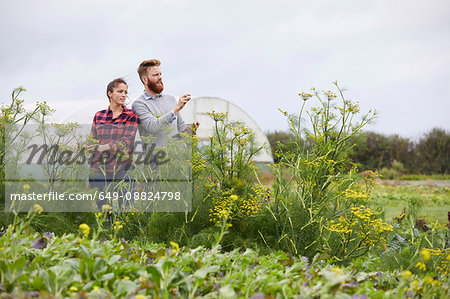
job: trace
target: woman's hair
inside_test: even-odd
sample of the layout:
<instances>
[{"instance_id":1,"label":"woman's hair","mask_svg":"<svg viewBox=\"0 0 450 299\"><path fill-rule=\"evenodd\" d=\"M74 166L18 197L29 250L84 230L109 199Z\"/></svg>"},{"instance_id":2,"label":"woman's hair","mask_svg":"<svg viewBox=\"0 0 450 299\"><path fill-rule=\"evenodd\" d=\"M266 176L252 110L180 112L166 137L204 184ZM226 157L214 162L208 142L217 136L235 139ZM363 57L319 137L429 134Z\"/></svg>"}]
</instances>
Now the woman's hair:
<instances>
[{"instance_id":1,"label":"woman's hair","mask_svg":"<svg viewBox=\"0 0 450 299\"><path fill-rule=\"evenodd\" d=\"M114 88L119 84L122 83L126 85L127 85L126 81L122 78L116 78L107 85L106 93L108 98L109 99L110 99L108 93L109 92L113 92Z\"/></svg>"}]
</instances>

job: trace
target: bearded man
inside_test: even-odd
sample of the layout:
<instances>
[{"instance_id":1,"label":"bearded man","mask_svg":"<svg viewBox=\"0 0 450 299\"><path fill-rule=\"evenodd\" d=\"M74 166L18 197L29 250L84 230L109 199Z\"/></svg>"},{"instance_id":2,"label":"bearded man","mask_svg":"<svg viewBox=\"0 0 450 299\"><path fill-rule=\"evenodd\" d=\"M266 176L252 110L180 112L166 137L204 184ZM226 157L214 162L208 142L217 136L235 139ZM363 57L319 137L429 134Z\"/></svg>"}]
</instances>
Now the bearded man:
<instances>
[{"instance_id":1,"label":"bearded man","mask_svg":"<svg viewBox=\"0 0 450 299\"><path fill-rule=\"evenodd\" d=\"M178 101L172 96L166 94L162 94L164 87L162 79L162 73L160 69L160 61L156 59L144 60L139 66L137 71L141 81L145 87L145 91L140 97L136 99L132 105L132 109L137 113L139 121L139 131L141 138L153 137L151 141L157 146L164 146L166 137L172 137L186 129L186 125L183 119L179 113L191 98L190 94L185 94L180 97Z\"/></svg>"}]
</instances>

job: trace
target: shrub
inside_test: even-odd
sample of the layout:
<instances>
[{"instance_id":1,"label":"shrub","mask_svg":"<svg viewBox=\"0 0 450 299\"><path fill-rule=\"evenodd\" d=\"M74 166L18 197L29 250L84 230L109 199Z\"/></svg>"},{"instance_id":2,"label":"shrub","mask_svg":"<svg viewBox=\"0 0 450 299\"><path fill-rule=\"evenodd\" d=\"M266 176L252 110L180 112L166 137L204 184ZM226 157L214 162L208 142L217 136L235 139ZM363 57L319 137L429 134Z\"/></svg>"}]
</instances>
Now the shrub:
<instances>
[{"instance_id":1,"label":"shrub","mask_svg":"<svg viewBox=\"0 0 450 299\"><path fill-rule=\"evenodd\" d=\"M359 184L356 174L357 168L351 161L350 155L354 145L350 140L358 135L363 127L375 118L375 113L370 112L358 118L360 110L358 105L344 98L342 90L335 84L342 102L338 105L337 100L338 95L330 91L319 92L313 88L311 94L303 92L299 94L303 101L299 114L293 115L283 112L288 119L291 132L295 137L296 151L292 151L281 157L279 163L274 164L275 180L273 187L274 204L266 206L276 223L277 245L287 251L312 257L319 251L342 261L364 254L384 238L389 226L380 220L372 210L367 219L359 212L368 210L366 206L373 180L367 176L367 186ZM305 111L305 103L312 98L318 99L318 106ZM377 224L376 229L357 229L361 226ZM308 125L303 125L304 112L309 120ZM292 176L288 179L283 178L286 170ZM331 222L339 219L338 224ZM327 97L324 101L321 96ZM310 130L306 129L309 124Z\"/></svg>"}]
</instances>

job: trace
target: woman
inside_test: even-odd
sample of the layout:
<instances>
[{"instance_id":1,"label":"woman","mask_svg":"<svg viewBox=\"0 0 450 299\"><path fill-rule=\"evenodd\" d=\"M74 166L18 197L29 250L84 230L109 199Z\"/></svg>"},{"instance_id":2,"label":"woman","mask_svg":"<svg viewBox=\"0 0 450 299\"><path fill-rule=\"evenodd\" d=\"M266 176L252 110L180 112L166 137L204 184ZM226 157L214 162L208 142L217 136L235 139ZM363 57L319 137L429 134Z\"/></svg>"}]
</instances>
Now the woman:
<instances>
[{"instance_id":1,"label":"woman","mask_svg":"<svg viewBox=\"0 0 450 299\"><path fill-rule=\"evenodd\" d=\"M110 202L98 201L98 198L120 200L132 198L128 196L120 190L115 189L111 182L130 181L126 172L132 168L131 156L136 133L138 125L138 116L133 110L126 108L124 104L127 97L128 85L122 78L117 78L110 82L107 87L106 93L110 103L107 109L99 111L95 114L91 130L91 137L99 142L96 144L87 145L87 149L94 152L94 156L91 163L91 172L89 178L90 187L99 189L104 194L100 194L97 198L97 206L101 209L102 204L111 204Z\"/></svg>"}]
</instances>

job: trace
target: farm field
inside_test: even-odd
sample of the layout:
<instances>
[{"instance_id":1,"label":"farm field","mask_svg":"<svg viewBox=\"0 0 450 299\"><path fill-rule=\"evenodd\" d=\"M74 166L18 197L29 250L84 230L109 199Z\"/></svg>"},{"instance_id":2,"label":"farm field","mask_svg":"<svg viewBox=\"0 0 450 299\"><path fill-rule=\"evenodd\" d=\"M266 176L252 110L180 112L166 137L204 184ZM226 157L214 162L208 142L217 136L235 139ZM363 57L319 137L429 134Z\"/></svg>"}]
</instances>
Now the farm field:
<instances>
[{"instance_id":1,"label":"farm field","mask_svg":"<svg viewBox=\"0 0 450 299\"><path fill-rule=\"evenodd\" d=\"M445 184L437 185L432 183L412 184L387 184L381 180L380 184L376 185L372 195L375 203L384 208L384 216L386 220L392 220L401 213L403 209L410 205L415 205L418 212L418 217L423 219L430 223L437 221L442 224L448 223L448 212L450 212L450 185Z\"/></svg>"},{"instance_id":2,"label":"farm field","mask_svg":"<svg viewBox=\"0 0 450 299\"><path fill-rule=\"evenodd\" d=\"M295 147L288 151L276 151L278 161L267 167L269 175L260 177L252 160L263 148L254 142L253 132L241 123L228 122L226 113L212 112L208 114L214 121L215 132L207 144L201 145L197 137L187 134L167 145L184 149L187 144L193 145L188 160L174 159L191 177L190 209L179 211L141 211L138 204L131 204L120 213L118 204L110 199L100 202L87 202L95 209L76 213L72 210L51 211L53 202L32 203L26 209L1 212L0 217L0 298L11 298L310 298L450 298L450 227L448 220L450 186L431 184L376 184L381 175L374 171L361 172L351 158L352 147L351 139L376 116L370 112L358 118L359 106L345 99L339 86L334 83L343 101L337 104L338 95L330 91L307 93L300 93L303 102L298 116L284 112L295 138ZM23 134L21 128L31 119L41 119L39 133L56 144L69 147L67 140L77 140L72 149L84 151L85 137L74 130L77 125L45 124L45 118L51 110L43 103L33 111L27 112L13 93L13 105L2 108L4 125L13 124L20 126L17 130L5 130L5 148L18 149L12 153L2 149L1 175L19 173L17 163L30 142L30 134ZM86 179L78 184L72 184L81 172L77 165L52 162L43 161L42 166L48 175L48 182L63 182L61 193L75 195L87 192L96 194L96 188L87 189ZM136 186L121 180L117 188L141 199L147 196L140 174L144 174L145 181L156 173L143 166L127 173L135 177ZM12 186L25 196L50 189L33 178L20 176L17 180L2 180L2 190ZM319 106L304 112L305 102L317 97ZM312 130L301 128L305 112L311 120ZM64 148L55 147L53 154L63 156ZM182 168L165 169L177 174ZM158 174L164 174L164 167L159 167ZM142 192L130 192L135 187ZM51 128L58 130L53 136Z\"/></svg>"}]
</instances>

